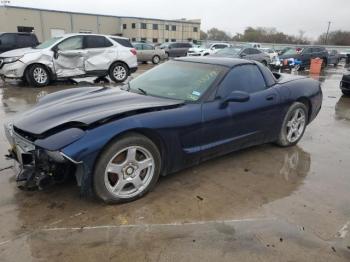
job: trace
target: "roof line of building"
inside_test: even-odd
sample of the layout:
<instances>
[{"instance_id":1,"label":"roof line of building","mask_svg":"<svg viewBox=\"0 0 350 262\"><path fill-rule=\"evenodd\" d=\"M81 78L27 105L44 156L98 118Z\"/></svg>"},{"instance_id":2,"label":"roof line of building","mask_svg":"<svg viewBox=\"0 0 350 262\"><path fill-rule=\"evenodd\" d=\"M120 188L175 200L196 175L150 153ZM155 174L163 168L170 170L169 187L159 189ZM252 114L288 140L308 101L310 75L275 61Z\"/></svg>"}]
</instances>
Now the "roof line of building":
<instances>
[{"instance_id":1,"label":"roof line of building","mask_svg":"<svg viewBox=\"0 0 350 262\"><path fill-rule=\"evenodd\" d=\"M4 6L0 6L0 8L14 8L30 10L43 11L52 12L65 13L83 15L103 16L104 17L124 18L136 19L151 20L166 22L183 23L192 24L196 24L200 25L202 23L191 20L171 20L155 18L138 17L130 16L124 16L108 15L104 14L90 13L77 12L58 10L51 9L46 9L30 7L26 7L11 5L6 5Z\"/></svg>"}]
</instances>

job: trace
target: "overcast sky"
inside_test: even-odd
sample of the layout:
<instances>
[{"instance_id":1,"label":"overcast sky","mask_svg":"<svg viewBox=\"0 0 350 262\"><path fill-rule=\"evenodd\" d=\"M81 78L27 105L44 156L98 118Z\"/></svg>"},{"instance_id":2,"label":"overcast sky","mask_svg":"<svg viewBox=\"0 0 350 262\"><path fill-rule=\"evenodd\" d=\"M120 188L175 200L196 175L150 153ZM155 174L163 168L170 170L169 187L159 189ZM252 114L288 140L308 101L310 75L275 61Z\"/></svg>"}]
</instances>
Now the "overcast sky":
<instances>
[{"instance_id":1,"label":"overcast sky","mask_svg":"<svg viewBox=\"0 0 350 262\"><path fill-rule=\"evenodd\" d=\"M202 21L202 29L206 30L215 27L222 29L233 34L244 31L247 26L251 26L274 27L278 30L290 34L298 35L299 30L305 31L308 38L316 38L327 29L328 21L332 21L331 30L350 30L350 0L234 0L203 0L199 1L195 0L138 0L95 0L10 0L12 5L69 11L128 16L139 16L153 18L169 19L188 18L200 18Z\"/></svg>"}]
</instances>

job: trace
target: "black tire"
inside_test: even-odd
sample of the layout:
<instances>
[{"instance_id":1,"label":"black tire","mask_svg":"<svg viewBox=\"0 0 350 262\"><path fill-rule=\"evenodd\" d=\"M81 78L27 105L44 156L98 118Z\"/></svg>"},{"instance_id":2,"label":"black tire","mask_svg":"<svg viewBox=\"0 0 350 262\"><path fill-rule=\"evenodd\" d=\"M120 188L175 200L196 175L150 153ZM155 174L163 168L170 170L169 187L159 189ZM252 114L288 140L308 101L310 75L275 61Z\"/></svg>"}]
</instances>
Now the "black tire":
<instances>
[{"instance_id":1,"label":"black tire","mask_svg":"<svg viewBox=\"0 0 350 262\"><path fill-rule=\"evenodd\" d=\"M308 123L308 114L309 110L305 104L298 102L294 102L290 107L285 116L280 132L278 140L276 141L277 145L281 146L282 147L287 147L296 145L300 140L303 136L306 129L306 127ZM304 127L300 135L296 141L290 142L287 137L287 131L288 127L287 125L295 113L295 112L300 109L304 112L305 120Z\"/></svg>"},{"instance_id":2,"label":"black tire","mask_svg":"<svg viewBox=\"0 0 350 262\"><path fill-rule=\"evenodd\" d=\"M129 75L129 69L127 65L118 61L111 66L109 71L109 75L112 80L117 83L121 83L127 80L127 79Z\"/></svg>"},{"instance_id":3,"label":"black tire","mask_svg":"<svg viewBox=\"0 0 350 262\"><path fill-rule=\"evenodd\" d=\"M43 87L49 85L50 81L50 73L48 69L43 65L39 64L35 64L30 66L29 67L26 71L25 76L26 82L30 85L36 87Z\"/></svg>"},{"instance_id":4,"label":"black tire","mask_svg":"<svg viewBox=\"0 0 350 262\"><path fill-rule=\"evenodd\" d=\"M154 57L153 55L152 62L154 65L159 64L161 59L160 58L158 55L155 55Z\"/></svg>"},{"instance_id":5,"label":"black tire","mask_svg":"<svg viewBox=\"0 0 350 262\"><path fill-rule=\"evenodd\" d=\"M93 185L96 195L106 203L113 204L133 201L143 196L151 190L156 184L158 180L160 174L161 168L161 156L159 151L157 147L151 140L144 136L137 133L129 133L111 142L107 147L102 153L96 163L93 176ZM117 157L116 154L126 148L136 146L141 147L149 151L154 161L154 170L153 174L149 180L148 185L142 189L142 191L131 197L120 197L110 192L105 182L105 171L109 163ZM127 162L126 158L121 165ZM123 172L122 176L126 176ZM122 170L125 170L124 166Z\"/></svg>"},{"instance_id":6,"label":"black tire","mask_svg":"<svg viewBox=\"0 0 350 262\"><path fill-rule=\"evenodd\" d=\"M342 90L342 93L346 96L350 96L350 91L344 90Z\"/></svg>"},{"instance_id":7,"label":"black tire","mask_svg":"<svg viewBox=\"0 0 350 262\"><path fill-rule=\"evenodd\" d=\"M207 53L203 54L203 56L208 56L209 54L210 53Z\"/></svg>"}]
</instances>

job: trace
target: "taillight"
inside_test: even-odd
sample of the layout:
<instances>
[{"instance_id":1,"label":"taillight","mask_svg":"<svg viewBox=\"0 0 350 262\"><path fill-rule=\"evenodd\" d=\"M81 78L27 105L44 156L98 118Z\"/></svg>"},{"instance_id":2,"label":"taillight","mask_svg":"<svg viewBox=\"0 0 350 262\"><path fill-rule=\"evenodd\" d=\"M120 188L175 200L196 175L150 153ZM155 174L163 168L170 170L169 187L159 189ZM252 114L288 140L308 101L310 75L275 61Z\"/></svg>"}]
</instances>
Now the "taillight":
<instances>
[{"instance_id":1,"label":"taillight","mask_svg":"<svg viewBox=\"0 0 350 262\"><path fill-rule=\"evenodd\" d=\"M130 52L134 55L136 56L137 54L137 50L134 48L133 48L129 50L131 51Z\"/></svg>"}]
</instances>

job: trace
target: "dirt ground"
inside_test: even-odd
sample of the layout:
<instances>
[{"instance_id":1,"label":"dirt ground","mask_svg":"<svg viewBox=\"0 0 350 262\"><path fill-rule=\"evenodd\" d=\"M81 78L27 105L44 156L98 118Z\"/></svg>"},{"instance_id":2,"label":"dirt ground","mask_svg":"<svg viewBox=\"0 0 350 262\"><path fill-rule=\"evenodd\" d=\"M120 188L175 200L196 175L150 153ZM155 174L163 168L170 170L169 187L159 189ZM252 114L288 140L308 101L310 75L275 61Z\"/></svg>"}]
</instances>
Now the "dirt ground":
<instances>
[{"instance_id":1,"label":"dirt ground","mask_svg":"<svg viewBox=\"0 0 350 262\"><path fill-rule=\"evenodd\" d=\"M269 144L251 148L222 157L167 177L161 178L155 190L136 202L121 205L109 206L96 200L79 197L79 188L73 183L59 185L42 192L24 192L17 189L11 162L2 157L6 152L8 146L1 127L0 142L0 261L201 261L350 261L350 99L341 95L339 85L342 75L347 70L342 66L335 68L329 67L320 78L324 94L323 108L317 119L310 125L298 146L286 149ZM78 86L67 83L61 83L41 89L26 87L16 82L0 83L0 125L10 118L34 105L39 97L58 90ZM136 75L148 70L152 65L142 65ZM93 85L89 79L77 85Z\"/></svg>"}]
</instances>

